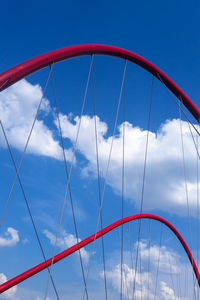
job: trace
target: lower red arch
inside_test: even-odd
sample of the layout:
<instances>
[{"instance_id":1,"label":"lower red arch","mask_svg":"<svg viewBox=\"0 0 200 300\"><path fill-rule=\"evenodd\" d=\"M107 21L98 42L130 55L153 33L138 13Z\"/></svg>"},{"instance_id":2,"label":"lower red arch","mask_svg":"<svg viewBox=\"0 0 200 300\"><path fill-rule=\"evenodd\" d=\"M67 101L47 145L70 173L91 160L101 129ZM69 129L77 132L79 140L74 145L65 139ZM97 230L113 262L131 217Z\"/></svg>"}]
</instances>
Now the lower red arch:
<instances>
[{"instance_id":1,"label":"lower red arch","mask_svg":"<svg viewBox=\"0 0 200 300\"><path fill-rule=\"evenodd\" d=\"M53 264L59 261L87 245L109 232L123 224L134 220L141 219L153 219L159 221L165 225L175 234L182 245L189 259L196 277L200 287L200 274L198 270L197 266L190 250L184 239L178 231L173 225L163 218L152 214L136 214L119 220L115 222L101 230L78 243L53 257ZM43 270L50 266L52 263L52 258L45 261L26 271L15 277L0 285L0 293L4 292L13 286L14 286Z\"/></svg>"}]
</instances>

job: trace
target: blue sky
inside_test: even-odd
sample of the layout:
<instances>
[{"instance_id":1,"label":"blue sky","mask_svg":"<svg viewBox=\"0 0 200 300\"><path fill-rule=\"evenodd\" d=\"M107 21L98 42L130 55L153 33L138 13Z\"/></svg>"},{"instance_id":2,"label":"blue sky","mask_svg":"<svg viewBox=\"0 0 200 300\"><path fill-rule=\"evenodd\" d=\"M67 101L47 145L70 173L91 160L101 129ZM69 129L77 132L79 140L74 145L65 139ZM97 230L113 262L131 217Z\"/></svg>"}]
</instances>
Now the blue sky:
<instances>
[{"instance_id":1,"label":"blue sky","mask_svg":"<svg viewBox=\"0 0 200 300\"><path fill-rule=\"evenodd\" d=\"M195 1L169 1L165 3L158 1L144 1L140 3L135 1L56 1L16 1L1 4L1 21L0 72L40 54L63 47L77 44L90 43L109 44L130 50L146 58L157 66L179 85L198 107L199 105L199 3ZM196 186L197 158L187 122L183 121L182 126L185 150L187 184L191 217L192 247L188 229L188 225L180 133L179 111L170 94L159 82L155 79L153 94L144 200L144 211L161 215L171 222L184 236L197 259L197 235ZM66 187L66 179L51 83L49 84L30 144L24 159L20 174L46 256L52 256L59 215ZM130 215L138 212L141 194L144 151L151 89L152 76L135 65L127 63L126 80L125 172L124 215ZM191 268L183 251L173 235L163 227L162 246L159 251L160 225L152 221L151 226L151 245L148 244L148 221L143 221L142 226L141 259L142 265L136 286L137 292L136 299L143 299L140 294L141 287L145 290L147 285L146 278L152 279L150 295L153 299L155 287L154 283L159 252L160 254L160 266L157 299L193 299L194 295L189 287L193 285ZM98 214L98 196L92 99L92 85L90 79L74 165L72 170L71 185L79 236L82 239L95 232ZM19 185L16 184L4 219L0 228L1 282L42 261L42 256L36 240ZM45 69L12 86L0 95L0 117L5 127L16 162L19 163L22 152L49 70ZM106 166L124 68L123 60L112 58L94 56L94 65L95 87L101 188L103 188ZM66 153L69 167L78 122L90 65L90 57L82 57L54 65L53 71ZM121 217L121 187L123 110L121 105L114 141L103 206L103 222L105 226ZM74 254L52 268L60 299L81 299L83 294L83 283L78 255ZM120 257L119 229L105 236L106 265L109 299L119 299ZM91 244L81 252L86 273L91 256L92 263L88 285L89 299L102 299L104 295L103 269L101 254L101 241L96 241L95 250ZM45 270L0 298L17 300L30 299L38 300L43 299L48 276ZM0 134L0 172L1 212L6 201L14 175L13 167L1 133ZM60 234L57 245L57 253L75 243L75 235L69 197L67 197ZM130 259L128 225L124 229L124 271L127 287L123 294L124 299L129 299L127 292L131 290L133 271ZM138 223L134 222L131 226L131 242L134 259L136 252ZM151 254L151 270L147 278L147 254L149 250ZM50 284L48 295L49 299L57 299ZM173 271L166 262L166 256L170 259Z\"/></svg>"}]
</instances>

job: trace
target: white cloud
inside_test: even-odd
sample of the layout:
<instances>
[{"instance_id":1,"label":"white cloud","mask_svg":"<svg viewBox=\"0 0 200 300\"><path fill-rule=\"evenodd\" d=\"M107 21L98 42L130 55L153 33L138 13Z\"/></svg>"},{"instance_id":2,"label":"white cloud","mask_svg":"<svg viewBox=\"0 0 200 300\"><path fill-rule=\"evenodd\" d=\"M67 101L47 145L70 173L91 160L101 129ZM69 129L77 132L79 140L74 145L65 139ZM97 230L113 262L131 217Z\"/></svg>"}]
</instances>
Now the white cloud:
<instances>
[{"instance_id":1,"label":"white cloud","mask_svg":"<svg viewBox=\"0 0 200 300\"><path fill-rule=\"evenodd\" d=\"M122 283L123 287L122 290L124 299L132 299L134 282L135 278L135 300L146 299L149 294L149 299L160 300L160 299L169 300L189 300L193 293L193 289L188 290L189 296L182 297L171 288L170 285L175 282L179 281L179 292L185 290L185 273L187 269L187 280L188 286L193 286L192 270L191 265L187 264L187 265L180 261L180 257L176 252L169 249L165 246L161 246L159 255L159 245L154 245L148 248L147 243L144 241L140 243L139 254L139 260L141 264L141 268L138 264L138 270L135 273L135 258L133 262L134 267L130 267L131 263L130 258L130 252L124 250L123 260L124 258L124 263L122 267ZM115 263L120 260L119 255L115 256L116 253L111 255L111 259L109 263L107 263L106 274L108 288L112 287L119 294L121 290L121 264ZM159 269L157 285L157 290L156 287L156 280L155 280L157 272L158 260L160 254L159 263ZM134 248L133 257L136 258L136 249L137 243L135 243ZM99 277L104 278L104 274L102 271ZM150 255L150 261L148 262L148 252ZM149 268L148 263L150 263Z\"/></svg>"},{"instance_id":2,"label":"white cloud","mask_svg":"<svg viewBox=\"0 0 200 300\"><path fill-rule=\"evenodd\" d=\"M171 299L175 298L174 290L167 286L167 284L165 282L161 281L160 284L161 288L161 292L164 299Z\"/></svg>"},{"instance_id":3,"label":"white cloud","mask_svg":"<svg viewBox=\"0 0 200 300\"><path fill-rule=\"evenodd\" d=\"M133 294L134 288L133 286L134 278L136 278L135 283L135 299L146 299L148 290L147 292L148 279L151 287L152 283L151 275L149 275L149 277L147 272L136 272L135 274L135 269L130 268L127 264L123 264L122 269L122 283L123 287L122 292L123 296L128 299ZM121 266L122 265L118 264L110 271L106 271L106 277L108 281L117 292L120 293L121 289ZM153 295L151 291L149 291L149 299L153 299ZM103 278L103 272L99 275Z\"/></svg>"},{"instance_id":4,"label":"white cloud","mask_svg":"<svg viewBox=\"0 0 200 300\"><path fill-rule=\"evenodd\" d=\"M0 247L6 247L6 246L10 247L14 246L18 243L20 239L19 238L18 231L11 227L8 227L7 231L5 233L4 237L0 236Z\"/></svg>"},{"instance_id":5,"label":"white cloud","mask_svg":"<svg viewBox=\"0 0 200 300\"><path fill-rule=\"evenodd\" d=\"M179 258L179 257L176 252L167 249L166 246L161 246L161 247L155 244L148 247L148 245L145 241L141 241L140 243L139 241L139 249L141 257L145 264L148 260L150 256L150 268L156 268L158 263L158 256L159 258L159 267L160 271L167 273L172 273L176 274L180 272L180 268L178 266L180 265ZM137 246L138 242L135 243L135 249Z\"/></svg>"},{"instance_id":6,"label":"white cloud","mask_svg":"<svg viewBox=\"0 0 200 300\"><path fill-rule=\"evenodd\" d=\"M151 210L158 209L173 212L180 214L186 214L186 196L181 145L180 128L180 120L169 120L162 124L157 132L149 132L149 142L146 174L144 207ZM145 147L147 131L133 125L125 121L125 196L139 206L141 198L142 181L143 173ZM87 165L83 168L83 174L87 175L91 174L96 175L96 155L95 144L94 117L83 115L81 123L81 127L77 146L77 150L84 156L87 161ZM187 122L182 121L183 134L188 185L188 190L191 213L195 214L196 206L196 190L197 186L196 179L196 163L197 159L196 152L190 133ZM109 170L109 174L107 182L117 194L121 193L122 152L123 146L123 124L121 124L114 138L112 153ZM107 136L108 129L108 125L97 117L98 147L100 170L101 177L104 177L111 144L112 136ZM71 114L68 116L64 115L60 115L63 132L64 137L69 139L73 144L75 141L75 137L78 123L80 119L77 115L73 118Z\"/></svg>"},{"instance_id":7,"label":"white cloud","mask_svg":"<svg viewBox=\"0 0 200 300\"><path fill-rule=\"evenodd\" d=\"M20 299L16 298L17 286L15 286L11 288L6 291L1 295L0 294L0 299L9 299L18 300ZM7 278L5 274L1 273L0 274L0 284L1 284L7 281Z\"/></svg>"},{"instance_id":8,"label":"white cloud","mask_svg":"<svg viewBox=\"0 0 200 300\"><path fill-rule=\"evenodd\" d=\"M181 298L176 295L173 289L168 286L166 282L162 281L160 283L161 296L162 294L162 299L167 300L190 300L190 299L185 297L181 297Z\"/></svg>"},{"instance_id":9,"label":"white cloud","mask_svg":"<svg viewBox=\"0 0 200 300\"><path fill-rule=\"evenodd\" d=\"M75 236L73 234L69 234L64 230L63 230L60 237L59 237L57 241L57 245L62 251L76 244L77 244L77 240ZM47 230L42 231L44 232L45 236L49 239L50 243L54 246L55 244L56 237L54 234ZM85 263L88 263L89 259L89 253L84 249L86 248L81 248L83 249L80 249L81 256ZM81 240L79 237L78 241L80 242ZM79 254L78 251L75 253Z\"/></svg>"},{"instance_id":10,"label":"white cloud","mask_svg":"<svg viewBox=\"0 0 200 300\"><path fill-rule=\"evenodd\" d=\"M38 85L33 85L24 79L0 93L0 117L5 129L9 141L11 145L21 151L23 150L31 128L37 109L39 103L42 96L42 88ZM31 137L27 150L27 153L31 153L55 158L60 160L63 159L62 149L59 144L59 141L55 139L53 132L45 124L43 120L37 119ZM41 112L45 115L49 113L50 109L50 105L48 100L44 98L41 107ZM5 140L0 130L0 146L5 147ZM68 161L71 157L71 149L65 150Z\"/></svg>"},{"instance_id":11,"label":"white cloud","mask_svg":"<svg viewBox=\"0 0 200 300\"><path fill-rule=\"evenodd\" d=\"M186 196L183 169L179 120L173 119L167 121L161 125L158 131L155 132L149 131L149 141L145 187L144 209L154 210L157 209L172 212L172 211L182 215L186 215ZM42 88L38 85L33 85L24 79L7 89L0 94L0 116L3 123L9 140L11 145L21 151L23 150L37 109L38 104L42 96ZM145 146L147 131L140 128L130 123L125 122L125 197L136 204L139 208L141 197ZM51 157L59 160L63 160L62 150L53 130L48 127L43 120L37 119L29 144L27 152L35 154ZM96 176L96 157L94 123L94 118L84 115L82 119L77 148L86 160L82 166L82 174ZM196 215L196 197L197 193L196 188L196 153L187 123L182 121L183 134L188 183L187 184L189 197L190 209L191 214ZM121 187L122 150L123 142L123 124L121 124L115 134L107 184L111 186L115 193L121 194ZM111 144L113 136L108 136L108 125L97 117L98 147L100 170L100 175L104 178ZM62 129L64 137L67 138L74 144L76 138L77 126L80 120L78 116L60 114ZM43 99L43 103L41 109L42 115L48 115L51 109L48 99ZM66 149L65 150L67 160L70 161L72 157L72 148ZM0 129L0 146L5 148L5 142ZM54 118L54 124L56 132L58 133L56 120Z\"/></svg>"}]
</instances>

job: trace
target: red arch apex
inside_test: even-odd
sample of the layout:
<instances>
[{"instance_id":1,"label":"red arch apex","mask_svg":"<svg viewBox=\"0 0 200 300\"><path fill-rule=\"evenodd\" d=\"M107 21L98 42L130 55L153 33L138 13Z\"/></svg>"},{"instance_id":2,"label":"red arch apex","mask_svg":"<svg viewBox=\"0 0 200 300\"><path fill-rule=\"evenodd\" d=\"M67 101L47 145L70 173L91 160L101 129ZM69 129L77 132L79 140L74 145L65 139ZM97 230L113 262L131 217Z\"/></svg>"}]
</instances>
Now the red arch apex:
<instances>
[{"instance_id":1,"label":"red arch apex","mask_svg":"<svg viewBox=\"0 0 200 300\"><path fill-rule=\"evenodd\" d=\"M182 245L189 259L191 264L199 285L200 287L200 274L198 270L197 266L190 250L185 241L181 235L175 227L169 222L163 218L156 215L150 214L135 214L137 215L132 215L119 220L113 223L101 230L76 244L53 257L41 263L19 275L15 277L0 285L0 294L12 287L43 270L48 267L53 263L53 264L59 261L80 249L109 232L123 224L127 223L134 220L141 219L153 219L162 223L165 225L175 234Z\"/></svg>"},{"instance_id":2,"label":"red arch apex","mask_svg":"<svg viewBox=\"0 0 200 300\"><path fill-rule=\"evenodd\" d=\"M185 93L163 72L160 69L144 58L132 52L118 47L106 45L96 44L86 44L84 45L79 45L71 46L52 51L41 55L26 61L0 74L0 91L1 91L23 78L32 73L38 70L54 63L74 57L79 56L97 54L114 56L126 59L138 65L146 70L152 74L156 77L170 90L174 93L177 98L183 102L183 103L199 123L200 121L200 112L199 110Z\"/></svg>"}]
</instances>

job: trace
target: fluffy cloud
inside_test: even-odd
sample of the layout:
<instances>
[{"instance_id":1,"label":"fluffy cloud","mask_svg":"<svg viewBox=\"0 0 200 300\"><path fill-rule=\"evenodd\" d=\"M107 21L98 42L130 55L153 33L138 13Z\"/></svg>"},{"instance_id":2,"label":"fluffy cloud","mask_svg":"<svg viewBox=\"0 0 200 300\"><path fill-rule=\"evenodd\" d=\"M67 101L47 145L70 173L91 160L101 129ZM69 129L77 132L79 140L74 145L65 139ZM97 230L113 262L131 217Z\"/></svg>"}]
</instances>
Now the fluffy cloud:
<instances>
[{"instance_id":1,"label":"fluffy cloud","mask_svg":"<svg viewBox=\"0 0 200 300\"><path fill-rule=\"evenodd\" d=\"M20 239L19 238L18 231L11 227L8 227L8 228L4 236L5 237L0 236L0 247L6 247L6 246L10 247L14 246L18 243Z\"/></svg>"},{"instance_id":2,"label":"fluffy cloud","mask_svg":"<svg viewBox=\"0 0 200 300\"><path fill-rule=\"evenodd\" d=\"M0 117L5 129L9 141L11 145L21 151L23 150L31 128L37 109L39 103L42 96L42 88L38 85L33 85L24 79L0 93ZM27 150L28 153L52 157L59 160L63 159L62 150L58 142L55 138L52 130L49 129L42 120L37 119L31 137ZM44 115L48 114L50 110L50 105L48 100L44 98L42 104L40 113ZM0 146L5 147L5 140L0 130ZM71 159L71 149L66 150L66 158Z\"/></svg>"},{"instance_id":3,"label":"fluffy cloud","mask_svg":"<svg viewBox=\"0 0 200 300\"><path fill-rule=\"evenodd\" d=\"M183 169L183 158L181 145L180 128L180 121L176 119L169 120L162 124L157 132L149 131L149 141L146 176L145 187L145 198L144 205L145 209L158 209L168 211L175 211L180 214L186 214L186 193ZM145 145L146 141L147 131L133 125L125 121L125 196L139 206L141 199L142 180L143 176ZM96 117L98 136L98 147L100 170L101 177L105 177L105 174L112 138L114 138L112 153L107 182L113 189L116 193L121 194L122 151L123 147L123 123L118 127L118 131L114 137L107 135L108 129L108 125ZM95 145L94 118L86 115L82 117L81 126L77 147L78 151L84 156L87 161L82 173L86 175L91 174L96 175L96 154ZM182 121L183 136L188 183L187 184L191 213L195 214L196 206L197 183L196 182L196 163L197 159L196 152L190 133L187 122ZM73 118L71 114L68 116L64 115L60 115L64 137L69 139L73 144L75 141L75 135L80 118L76 116Z\"/></svg>"},{"instance_id":4,"label":"fluffy cloud","mask_svg":"<svg viewBox=\"0 0 200 300\"><path fill-rule=\"evenodd\" d=\"M10 289L3 293L3 295L0 295L0 299L9 299L18 300L20 299L16 298L17 286L15 286L11 288ZM7 281L7 278L5 274L1 273L0 274L0 284L1 284Z\"/></svg>"},{"instance_id":5,"label":"fluffy cloud","mask_svg":"<svg viewBox=\"0 0 200 300\"><path fill-rule=\"evenodd\" d=\"M190 300L189 298L181 297L181 298L176 295L173 289L168 286L166 282L162 281L160 283L160 287L162 298L162 299L166 300L170 300L174 299L179 300Z\"/></svg>"},{"instance_id":6,"label":"fluffy cloud","mask_svg":"<svg viewBox=\"0 0 200 300\"><path fill-rule=\"evenodd\" d=\"M179 277L179 285L184 289L185 280L184 276L177 277L184 274L187 266L187 276L188 286L193 286L192 273L188 272L188 266L190 271L191 271L191 267L180 262L180 258L178 254L164 246L159 249L159 245L152 245L149 249L146 242L142 240L139 247L139 259L141 262L141 267L135 273L135 266L130 267L131 264L130 259L130 253L124 250L124 263L122 266L122 282L123 286L122 291L124 299L132 299L134 282L135 278L135 300L146 299L149 294L149 299L160 300L160 299L169 300L175 299L179 300L183 299L188 300L191 298L181 297L169 286L172 284L172 279L175 283ZM119 294L121 290L121 265L116 263L116 257L112 255L111 263L107 265L106 274L108 288L113 287L111 288ZM158 258L159 256L159 273L156 293L155 290L155 281L158 263ZM134 248L133 257L135 258L137 243L135 243ZM150 265L147 270L148 265L147 258L148 260L148 252L150 255ZM192 296L193 288L188 291L190 296ZM104 279L104 274L102 271L99 276ZM119 261L119 257L117 257L117 261Z\"/></svg>"},{"instance_id":7,"label":"fluffy cloud","mask_svg":"<svg viewBox=\"0 0 200 300\"><path fill-rule=\"evenodd\" d=\"M122 269L122 282L123 288L122 292L124 297L128 299L133 293L133 284L135 276L136 274L135 287L135 299L146 299L147 295L147 289L148 279L151 286L152 280L150 276L148 278L148 273L146 272L136 272L135 274L135 269L130 268L127 264L123 264ZM121 265L117 264L111 271L107 271L106 273L106 277L108 281L117 292L120 293L121 287ZM153 299L153 295L150 290L149 293L149 299ZM99 275L103 278L103 272Z\"/></svg>"},{"instance_id":8,"label":"fluffy cloud","mask_svg":"<svg viewBox=\"0 0 200 300\"><path fill-rule=\"evenodd\" d=\"M186 195L183 171L180 131L180 123L178 119L169 120L162 124L158 130L149 132L149 142L146 175L144 209L172 211L184 215L186 214ZM0 116L3 123L9 140L12 146L21 151L24 147L37 109L38 104L42 96L42 88L38 85L32 85L27 80L23 80L10 87L0 94ZM143 176L144 156L147 131L125 121L125 197L134 203L139 207L141 199L142 180ZM107 182L117 195L121 193L121 180L122 158L123 136L123 123L119 126L114 137L108 135L108 125L97 117L98 147L100 170L100 176L105 177L106 168L112 139L114 140ZM43 120L37 119L34 128L27 151L34 154L52 157L59 160L63 159L61 146L55 136L55 131L46 125ZM82 119L77 148L84 158L84 166L81 171L85 176L91 174L96 177L96 158L94 124L94 118L84 115ZM194 146L187 123L182 121L183 134L187 175L188 180L187 184L191 214L195 215L196 207L197 184L196 181L196 154ZM73 145L75 142L77 129L80 119L78 116L60 114L62 128L64 137L70 140ZM43 99L40 115L48 115L51 109L48 99ZM72 149L70 148L65 150L67 160L70 161L72 157ZM0 146L5 148L5 141L0 130ZM56 119L54 119L55 130L58 132Z\"/></svg>"},{"instance_id":9,"label":"fluffy cloud","mask_svg":"<svg viewBox=\"0 0 200 300\"><path fill-rule=\"evenodd\" d=\"M159 269L163 272L176 274L180 272L180 268L178 267L180 264L179 260L179 256L173 251L168 250L165 246L163 246L159 247L159 246L155 244L148 247L148 245L145 241L141 241L140 243L139 241L139 248L140 254L144 263L148 261L149 255L150 257L150 268L156 269L158 261L158 256L159 258ZM135 249L137 246L138 242L135 243Z\"/></svg>"},{"instance_id":10,"label":"fluffy cloud","mask_svg":"<svg viewBox=\"0 0 200 300\"><path fill-rule=\"evenodd\" d=\"M76 244L77 244L77 240L75 236L73 234L69 234L65 231L62 231L61 235L58 239L57 241L57 245L60 249L62 251ZM54 234L47 230L42 231L44 232L45 236L49 239L50 243L54 246L55 245L56 237ZM88 263L89 259L89 253L83 248L81 249L80 250L81 256L85 263ZM78 241L80 242L81 240L79 237ZM75 253L79 254L78 251Z\"/></svg>"}]
</instances>

